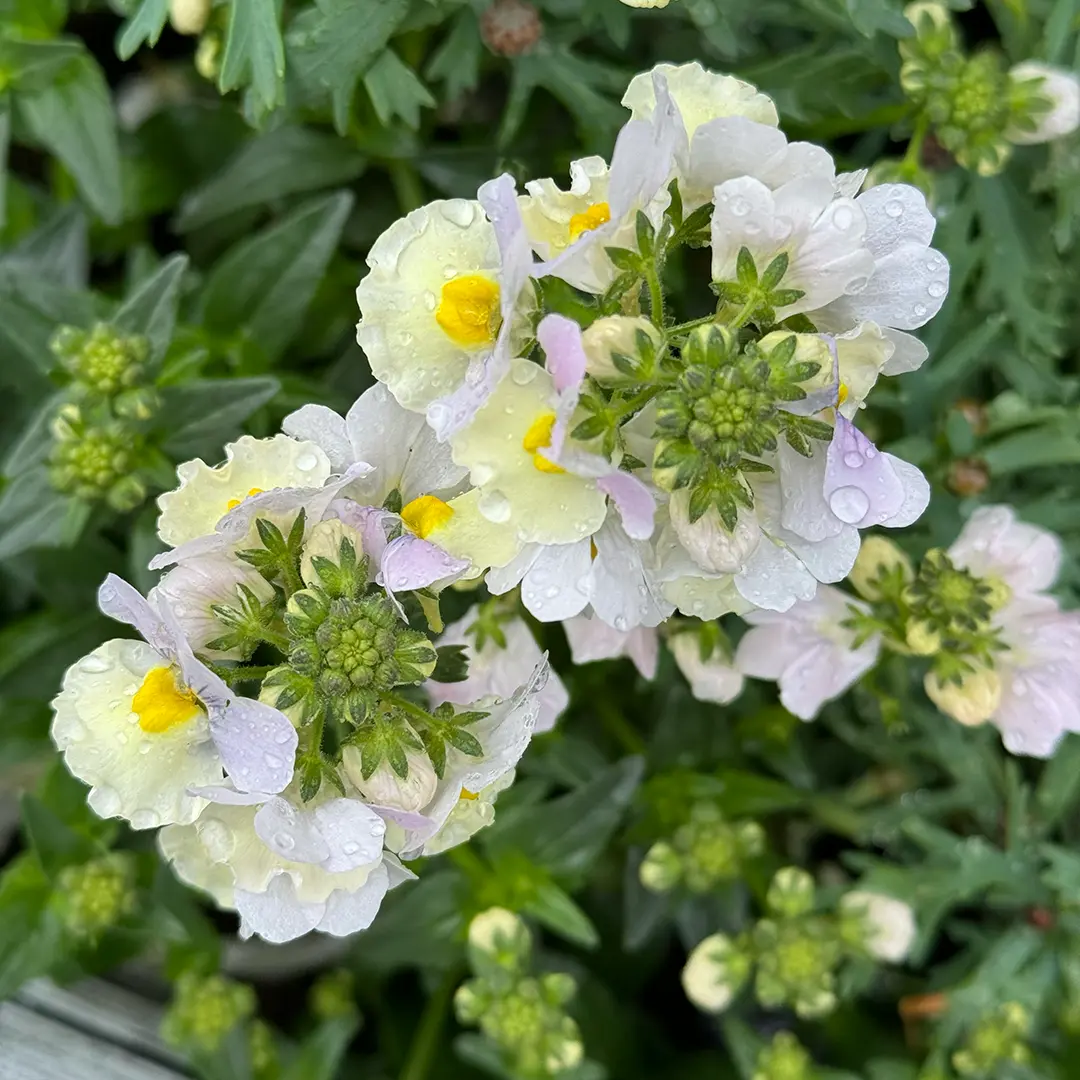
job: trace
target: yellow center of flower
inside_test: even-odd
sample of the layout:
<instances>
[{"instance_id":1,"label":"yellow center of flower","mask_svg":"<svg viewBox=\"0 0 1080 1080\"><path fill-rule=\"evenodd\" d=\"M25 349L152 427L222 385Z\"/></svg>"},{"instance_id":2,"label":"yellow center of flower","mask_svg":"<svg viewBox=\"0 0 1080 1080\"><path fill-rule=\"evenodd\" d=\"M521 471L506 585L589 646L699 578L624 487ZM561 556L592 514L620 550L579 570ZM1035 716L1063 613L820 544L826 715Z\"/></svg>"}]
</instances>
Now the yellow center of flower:
<instances>
[{"instance_id":1,"label":"yellow center of flower","mask_svg":"<svg viewBox=\"0 0 1080 1080\"><path fill-rule=\"evenodd\" d=\"M584 232L591 231L610 221L610 208L608 202L601 202L590 205L586 210L571 217L569 224L570 241L576 241Z\"/></svg>"},{"instance_id":2,"label":"yellow center of flower","mask_svg":"<svg viewBox=\"0 0 1080 1080\"><path fill-rule=\"evenodd\" d=\"M838 389L838 405L842 405L847 399L849 395L849 391L847 386L845 383L841 382Z\"/></svg>"},{"instance_id":3,"label":"yellow center of flower","mask_svg":"<svg viewBox=\"0 0 1080 1080\"><path fill-rule=\"evenodd\" d=\"M532 460L535 468L542 472L556 474L564 474L566 470L541 455L538 451L551 445L552 432L556 419L555 413L547 412L539 415L532 423L524 435L522 442L523 449L532 455Z\"/></svg>"},{"instance_id":4,"label":"yellow center of flower","mask_svg":"<svg viewBox=\"0 0 1080 1080\"><path fill-rule=\"evenodd\" d=\"M227 510L231 511L242 503L243 499L239 499L233 498L227 504ZM264 492L264 489L255 487L250 489L245 498L260 494Z\"/></svg>"},{"instance_id":5,"label":"yellow center of flower","mask_svg":"<svg viewBox=\"0 0 1080 1080\"><path fill-rule=\"evenodd\" d=\"M445 525L454 515L454 509L443 501L432 495L423 495L413 500L403 507L400 516L408 528L420 538L425 538L431 533Z\"/></svg>"},{"instance_id":6,"label":"yellow center of flower","mask_svg":"<svg viewBox=\"0 0 1080 1080\"><path fill-rule=\"evenodd\" d=\"M463 275L450 280L442 287L440 302L435 312L435 320L452 341L461 346L478 346L490 344L495 340L499 319L499 285L482 275Z\"/></svg>"},{"instance_id":7,"label":"yellow center of flower","mask_svg":"<svg viewBox=\"0 0 1080 1080\"><path fill-rule=\"evenodd\" d=\"M142 684L132 700L132 709L138 715L140 728L149 734L161 734L176 726L187 722L198 714L201 707L197 697L189 690L180 690L171 668L162 666L151 669L146 675Z\"/></svg>"},{"instance_id":8,"label":"yellow center of flower","mask_svg":"<svg viewBox=\"0 0 1080 1080\"><path fill-rule=\"evenodd\" d=\"M478 794L470 791L462 787L460 795L460 799L470 801L474 801L479 798Z\"/></svg>"}]
</instances>

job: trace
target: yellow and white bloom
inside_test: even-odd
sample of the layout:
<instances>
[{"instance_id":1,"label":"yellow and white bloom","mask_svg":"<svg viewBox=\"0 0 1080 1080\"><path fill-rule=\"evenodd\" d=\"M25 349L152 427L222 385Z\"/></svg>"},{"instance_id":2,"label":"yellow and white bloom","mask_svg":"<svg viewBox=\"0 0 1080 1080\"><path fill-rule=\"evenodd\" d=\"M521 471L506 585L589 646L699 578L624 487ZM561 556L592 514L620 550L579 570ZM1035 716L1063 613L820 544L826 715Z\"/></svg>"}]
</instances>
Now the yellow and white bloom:
<instances>
[{"instance_id":1,"label":"yellow and white bloom","mask_svg":"<svg viewBox=\"0 0 1080 1080\"><path fill-rule=\"evenodd\" d=\"M466 842L479 831L493 823L495 816L495 804L500 793L512 785L515 777L515 770L511 769L477 792L463 791L440 828L424 845L425 856L433 856Z\"/></svg>"},{"instance_id":2,"label":"yellow and white bloom","mask_svg":"<svg viewBox=\"0 0 1080 1080\"><path fill-rule=\"evenodd\" d=\"M178 465L179 487L159 497L158 534L172 548L212 533L223 517L251 497L277 489L321 487L331 474L330 461L318 445L280 435L261 440L246 435L225 447L226 461L212 468L199 458Z\"/></svg>"},{"instance_id":3,"label":"yellow and white bloom","mask_svg":"<svg viewBox=\"0 0 1080 1080\"><path fill-rule=\"evenodd\" d=\"M454 461L469 469L472 482L480 491L477 508L488 521L511 525L519 541L547 544L571 543L597 532L606 515L606 496L594 479L574 475L540 453L551 446L559 397L553 377L540 366L518 358L489 400L477 413L471 425L451 438Z\"/></svg>"}]
</instances>

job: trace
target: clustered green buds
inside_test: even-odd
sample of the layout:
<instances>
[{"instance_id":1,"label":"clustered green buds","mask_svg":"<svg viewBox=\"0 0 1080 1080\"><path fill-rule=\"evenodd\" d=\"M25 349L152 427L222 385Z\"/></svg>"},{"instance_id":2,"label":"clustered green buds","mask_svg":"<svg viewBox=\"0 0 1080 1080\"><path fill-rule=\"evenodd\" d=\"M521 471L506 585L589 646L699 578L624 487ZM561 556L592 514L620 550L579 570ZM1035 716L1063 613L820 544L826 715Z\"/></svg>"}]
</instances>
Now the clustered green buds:
<instances>
[{"instance_id":1,"label":"clustered green buds","mask_svg":"<svg viewBox=\"0 0 1080 1080\"><path fill-rule=\"evenodd\" d=\"M941 145L953 155L959 164L982 175L994 175L1002 170L1011 155L1013 142L1024 141L1023 133L1035 132L1040 117L1052 108L1052 102L1040 93L1041 80L1024 80L1022 71L1015 73L1007 69L1004 57L991 49L968 54L964 49L949 9L939 0L917 0L905 9L905 15L915 28L915 36L900 40L901 83L908 97L917 104Z\"/></svg>"},{"instance_id":2,"label":"clustered green buds","mask_svg":"<svg viewBox=\"0 0 1080 1080\"><path fill-rule=\"evenodd\" d=\"M812 1061L809 1054L792 1032L782 1031L776 1034L770 1044L759 1053L751 1080L811 1080Z\"/></svg>"},{"instance_id":3,"label":"clustered green buds","mask_svg":"<svg viewBox=\"0 0 1080 1080\"><path fill-rule=\"evenodd\" d=\"M492 908L475 917L469 927L469 958L474 977L459 987L454 1000L457 1017L463 1024L476 1025L498 1050L507 1069L523 1080L542 1080L576 1068L583 1060L583 1045L577 1024L564 1010L576 991L575 981L564 973L550 973L537 977L530 974L531 936L522 919L506 909Z\"/></svg>"},{"instance_id":4,"label":"clustered green buds","mask_svg":"<svg viewBox=\"0 0 1080 1080\"><path fill-rule=\"evenodd\" d=\"M160 406L159 394L148 380L149 343L145 337L124 335L106 323L97 323L88 330L65 325L55 332L49 347L72 379L67 389L68 401L58 408L50 428L54 441L49 457L49 479L54 489L86 501L104 501L116 511L127 512L141 504L148 491L138 472L147 452L140 424L154 416Z\"/></svg>"},{"instance_id":5,"label":"clustered green buds","mask_svg":"<svg viewBox=\"0 0 1080 1080\"><path fill-rule=\"evenodd\" d=\"M1023 1065L1030 1061L1031 1053L1027 1042L1031 1028L1031 1012L1018 1002L1007 1002L983 1018L969 1033L962 1048L952 1055L952 1064L959 1076L976 1078L992 1076L999 1067L1008 1063Z\"/></svg>"},{"instance_id":6,"label":"clustered green buds","mask_svg":"<svg viewBox=\"0 0 1080 1080\"><path fill-rule=\"evenodd\" d=\"M728 531L735 530L739 505L751 510L754 497L742 474L770 469L755 459L766 451L775 450L781 437L800 454L811 455L811 439L829 440L833 429L821 421L784 411L783 403L802 400L808 395L804 385L821 371L822 363L800 356L798 335L778 330L755 342L742 344L735 330L714 324L692 331L681 354L685 365L674 386L657 396L656 426L659 437L653 464L655 480L667 490L690 489L688 520L695 522L714 506Z\"/></svg>"},{"instance_id":7,"label":"clustered green buds","mask_svg":"<svg viewBox=\"0 0 1080 1080\"><path fill-rule=\"evenodd\" d=\"M136 900L134 865L130 855L114 852L84 864L66 867L61 873L58 890L55 895L59 918L66 930L76 938L95 941L134 910Z\"/></svg>"},{"instance_id":8,"label":"clustered green buds","mask_svg":"<svg viewBox=\"0 0 1080 1080\"><path fill-rule=\"evenodd\" d=\"M254 991L251 987L220 975L203 976L194 972L186 972L176 983L173 1001L163 1021L162 1032L167 1042L177 1047L203 1053L212 1053L218 1050L228 1035L239 1025L250 1019L255 1013L256 1004Z\"/></svg>"},{"instance_id":9,"label":"clustered green buds","mask_svg":"<svg viewBox=\"0 0 1080 1080\"><path fill-rule=\"evenodd\" d=\"M639 871L642 884L651 891L664 892L683 884L692 892L707 892L721 882L740 878L746 861L758 857L764 849L765 836L762 827L754 821L728 822L712 802L698 801L691 807L689 820L676 830L670 841L659 841L649 849Z\"/></svg>"},{"instance_id":10,"label":"clustered green buds","mask_svg":"<svg viewBox=\"0 0 1080 1080\"><path fill-rule=\"evenodd\" d=\"M784 867L775 874L765 896L766 916L735 938L719 933L706 938L693 949L681 977L688 998L703 1011L718 1013L725 1010L752 977L757 1003L768 1009L790 1008L800 1017L810 1019L826 1015L836 1006L838 976L844 961L874 959L898 961L905 955L914 934L913 917L905 904L869 893L851 894L860 898L855 910L841 902L840 913L819 910L815 884L808 873L796 867Z\"/></svg>"}]
</instances>

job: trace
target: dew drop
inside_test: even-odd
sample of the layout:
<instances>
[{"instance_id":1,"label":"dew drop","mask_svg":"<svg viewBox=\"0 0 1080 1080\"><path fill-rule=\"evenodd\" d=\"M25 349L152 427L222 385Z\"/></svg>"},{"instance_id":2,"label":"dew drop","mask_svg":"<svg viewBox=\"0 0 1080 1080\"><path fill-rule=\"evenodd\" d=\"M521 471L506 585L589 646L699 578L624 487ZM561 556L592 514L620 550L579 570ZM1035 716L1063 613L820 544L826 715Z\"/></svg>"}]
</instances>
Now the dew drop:
<instances>
[{"instance_id":1,"label":"dew drop","mask_svg":"<svg viewBox=\"0 0 1080 1080\"><path fill-rule=\"evenodd\" d=\"M118 732L115 737L118 744L122 746L126 745L129 741L129 737L126 733L122 732Z\"/></svg>"},{"instance_id":2,"label":"dew drop","mask_svg":"<svg viewBox=\"0 0 1080 1080\"><path fill-rule=\"evenodd\" d=\"M142 741L139 745L138 750L141 755L145 755L149 753L151 749L151 744L147 741Z\"/></svg>"},{"instance_id":3,"label":"dew drop","mask_svg":"<svg viewBox=\"0 0 1080 1080\"><path fill-rule=\"evenodd\" d=\"M885 213L890 217L896 219L900 218L904 212L903 204L897 200L891 200L885 203Z\"/></svg>"},{"instance_id":4,"label":"dew drop","mask_svg":"<svg viewBox=\"0 0 1080 1080\"><path fill-rule=\"evenodd\" d=\"M201 842L210 858L215 862L225 862L232 853L234 846L234 837L232 831L221 821L214 819L209 819L197 824L196 828Z\"/></svg>"},{"instance_id":5,"label":"dew drop","mask_svg":"<svg viewBox=\"0 0 1080 1080\"><path fill-rule=\"evenodd\" d=\"M507 522L511 515L511 505L509 499L499 490L490 490L481 495L477 505L480 512L486 519L494 523L499 524Z\"/></svg>"},{"instance_id":6,"label":"dew drop","mask_svg":"<svg viewBox=\"0 0 1080 1080\"><path fill-rule=\"evenodd\" d=\"M614 618L614 627L621 632L626 632L629 628L628 621L625 616L619 615Z\"/></svg>"},{"instance_id":7,"label":"dew drop","mask_svg":"<svg viewBox=\"0 0 1080 1080\"><path fill-rule=\"evenodd\" d=\"M372 824L370 830L372 837L382 837L386 832L386 824L380 821Z\"/></svg>"},{"instance_id":8,"label":"dew drop","mask_svg":"<svg viewBox=\"0 0 1080 1080\"><path fill-rule=\"evenodd\" d=\"M344 854L350 856L356 853L359 849L359 845L354 842L350 841L342 844L342 850Z\"/></svg>"},{"instance_id":9,"label":"dew drop","mask_svg":"<svg viewBox=\"0 0 1080 1080\"><path fill-rule=\"evenodd\" d=\"M850 281L847 286L845 291L849 295L857 294L865 289L869 282L868 276L858 276Z\"/></svg>"},{"instance_id":10,"label":"dew drop","mask_svg":"<svg viewBox=\"0 0 1080 1080\"><path fill-rule=\"evenodd\" d=\"M463 199L454 199L443 202L440 209L445 219L462 228L467 228L472 225L476 217L476 207L474 203Z\"/></svg>"},{"instance_id":11,"label":"dew drop","mask_svg":"<svg viewBox=\"0 0 1080 1080\"><path fill-rule=\"evenodd\" d=\"M750 211L751 207L749 202L745 198L737 197L730 201L729 208L732 214L738 217L745 217Z\"/></svg>"},{"instance_id":12,"label":"dew drop","mask_svg":"<svg viewBox=\"0 0 1080 1080\"><path fill-rule=\"evenodd\" d=\"M300 455L295 462L297 468L302 471L309 471L315 468L318 464L318 457L313 453L309 452Z\"/></svg>"},{"instance_id":13,"label":"dew drop","mask_svg":"<svg viewBox=\"0 0 1080 1080\"><path fill-rule=\"evenodd\" d=\"M437 301L434 292L428 290L423 293L423 302L426 309L430 311L434 311L436 306Z\"/></svg>"},{"instance_id":14,"label":"dew drop","mask_svg":"<svg viewBox=\"0 0 1080 1080\"><path fill-rule=\"evenodd\" d=\"M848 230L854 222L854 215L850 207L844 205L840 205L834 210L833 217L833 222L837 229L844 231Z\"/></svg>"},{"instance_id":15,"label":"dew drop","mask_svg":"<svg viewBox=\"0 0 1080 1080\"><path fill-rule=\"evenodd\" d=\"M1019 677L1015 677L1012 683L1012 692L1016 695L1021 697L1027 695L1028 687L1026 681Z\"/></svg>"},{"instance_id":16,"label":"dew drop","mask_svg":"<svg viewBox=\"0 0 1080 1080\"><path fill-rule=\"evenodd\" d=\"M89 674L100 674L112 670L113 662L99 655L91 654L80 661L78 665L80 671Z\"/></svg>"},{"instance_id":17,"label":"dew drop","mask_svg":"<svg viewBox=\"0 0 1080 1080\"><path fill-rule=\"evenodd\" d=\"M290 742L292 735L288 732L282 731L275 736L274 742L278 745L283 745Z\"/></svg>"},{"instance_id":18,"label":"dew drop","mask_svg":"<svg viewBox=\"0 0 1080 1080\"><path fill-rule=\"evenodd\" d=\"M272 769L278 769L284 764L282 759L275 755L266 752L263 759L266 766Z\"/></svg>"},{"instance_id":19,"label":"dew drop","mask_svg":"<svg viewBox=\"0 0 1080 1080\"><path fill-rule=\"evenodd\" d=\"M927 314L927 306L922 303L917 303L913 305L912 311L915 317L922 318Z\"/></svg>"},{"instance_id":20,"label":"dew drop","mask_svg":"<svg viewBox=\"0 0 1080 1080\"><path fill-rule=\"evenodd\" d=\"M106 818L118 815L121 809L122 802L118 792L111 787L103 785L94 788L89 798L89 802L92 807L101 817Z\"/></svg>"},{"instance_id":21,"label":"dew drop","mask_svg":"<svg viewBox=\"0 0 1080 1080\"><path fill-rule=\"evenodd\" d=\"M857 452L852 451L844 454L843 458L844 464L850 468L861 468L864 462L863 456Z\"/></svg>"},{"instance_id":22,"label":"dew drop","mask_svg":"<svg viewBox=\"0 0 1080 1080\"><path fill-rule=\"evenodd\" d=\"M553 585L547 588L544 595L548 599L553 599L559 595L559 586Z\"/></svg>"},{"instance_id":23,"label":"dew drop","mask_svg":"<svg viewBox=\"0 0 1080 1080\"><path fill-rule=\"evenodd\" d=\"M481 487L485 486L491 483L497 474L496 469L488 464L480 463L471 467L471 479L474 486Z\"/></svg>"},{"instance_id":24,"label":"dew drop","mask_svg":"<svg viewBox=\"0 0 1080 1080\"><path fill-rule=\"evenodd\" d=\"M98 593L99 602L102 604L108 604L112 602L116 599L116 591L113 586L105 584L100 587Z\"/></svg>"},{"instance_id":25,"label":"dew drop","mask_svg":"<svg viewBox=\"0 0 1080 1080\"><path fill-rule=\"evenodd\" d=\"M538 375L540 370L539 366L530 362L514 364L511 371L511 379L516 385L524 386L533 382Z\"/></svg>"},{"instance_id":26,"label":"dew drop","mask_svg":"<svg viewBox=\"0 0 1080 1080\"><path fill-rule=\"evenodd\" d=\"M870 507L870 501L865 492L855 486L845 486L837 489L828 497L829 505L833 513L842 521L847 524L855 524L863 519Z\"/></svg>"},{"instance_id":27,"label":"dew drop","mask_svg":"<svg viewBox=\"0 0 1080 1080\"><path fill-rule=\"evenodd\" d=\"M283 831L279 831L273 835L273 843L276 849L286 852L291 851L295 846L295 839L290 833Z\"/></svg>"},{"instance_id":28,"label":"dew drop","mask_svg":"<svg viewBox=\"0 0 1080 1080\"><path fill-rule=\"evenodd\" d=\"M943 297L947 291L947 286L943 281L936 280L929 283L927 287L927 291L930 296L936 299Z\"/></svg>"}]
</instances>

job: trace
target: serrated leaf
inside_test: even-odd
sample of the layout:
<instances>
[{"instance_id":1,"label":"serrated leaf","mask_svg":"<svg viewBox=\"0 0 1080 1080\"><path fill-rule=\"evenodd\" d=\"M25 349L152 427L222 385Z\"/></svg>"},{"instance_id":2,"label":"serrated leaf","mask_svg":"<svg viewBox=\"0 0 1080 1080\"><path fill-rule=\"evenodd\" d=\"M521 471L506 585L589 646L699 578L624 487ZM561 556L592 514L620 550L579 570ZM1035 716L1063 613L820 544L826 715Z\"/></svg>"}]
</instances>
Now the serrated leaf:
<instances>
[{"instance_id":1,"label":"serrated leaf","mask_svg":"<svg viewBox=\"0 0 1080 1080\"><path fill-rule=\"evenodd\" d=\"M418 129L420 121L420 108L433 108L437 102L412 69L402 61L394 50L387 48L378 58L364 77L364 84L380 122L388 128L397 116L410 128Z\"/></svg>"},{"instance_id":2,"label":"serrated leaf","mask_svg":"<svg viewBox=\"0 0 1080 1080\"><path fill-rule=\"evenodd\" d=\"M225 36L218 85L223 93L249 84L262 111L270 111L280 103L283 97L285 62L284 48L278 21L278 12L274 0L233 0L229 7L230 17Z\"/></svg>"},{"instance_id":3,"label":"serrated leaf","mask_svg":"<svg viewBox=\"0 0 1080 1080\"><path fill-rule=\"evenodd\" d=\"M138 8L122 26L118 35L116 47L117 53L121 59L128 60L145 43L152 47L156 45L164 28L169 12L170 0L143 0Z\"/></svg>"},{"instance_id":4,"label":"serrated leaf","mask_svg":"<svg viewBox=\"0 0 1080 1080\"><path fill-rule=\"evenodd\" d=\"M600 942L599 933L590 918L565 891L553 882L544 880L536 885L532 894L523 906L523 912L533 916L545 926L566 940L587 949L595 948Z\"/></svg>"}]
</instances>

